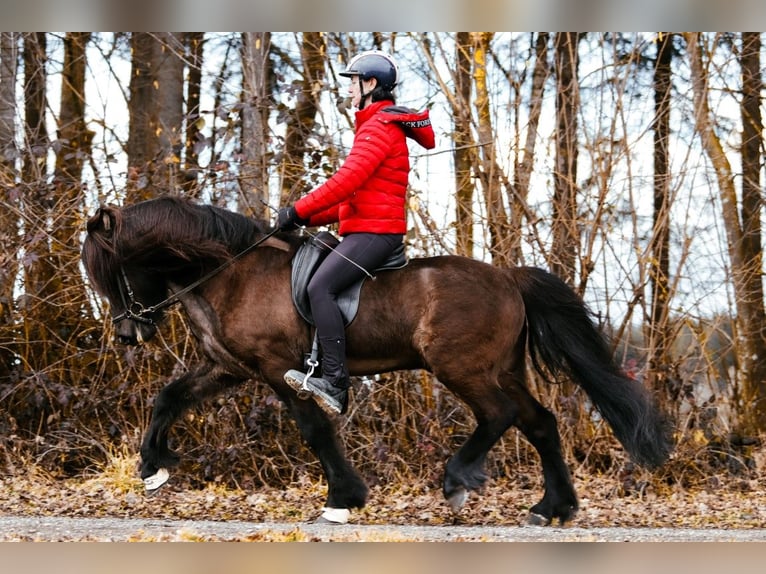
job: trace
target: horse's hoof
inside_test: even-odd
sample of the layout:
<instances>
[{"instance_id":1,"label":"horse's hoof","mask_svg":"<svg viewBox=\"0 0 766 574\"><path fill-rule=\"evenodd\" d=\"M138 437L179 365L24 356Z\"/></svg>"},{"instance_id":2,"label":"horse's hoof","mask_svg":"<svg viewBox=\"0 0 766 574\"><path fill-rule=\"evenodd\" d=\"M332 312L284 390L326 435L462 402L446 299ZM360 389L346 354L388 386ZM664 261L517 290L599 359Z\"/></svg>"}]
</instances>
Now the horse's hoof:
<instances>
[{"instance_id":1,"label":"horse's hoof","mask_svg":"<svg viewBox=\"0 0 766 574\"><path fill-rule=\"evenodd\" d=\"M169 472L164 468L160 468L155 474L145 478L143 480L146 492L146 494L150 496L156 493L169 479Z\"/></svg>"},{"instance_id":2,"label":"horse's hoof","mask_svg":"<svg viewBox=\"0 0 766 574\"><path fill-rule=\"evenodd\" d=\"M465 488L461 487L448 497L447 501L451 508L454 513L458 513L464 505L467 500L468 496L468 492Z\"/></svg>"},{"instance_id":3,"label":"horse's hoof","mask_svg":"<svg viewBox=\"0 0 766 574\"><path fill-rule=\"evenodd\" d=\"M333 508L325 507L321 516L314 521L315 524L334 524L332 525L345 524L348 522L350 515L350 510L343 508Z\"/></svg>"},{"instance_id":4,"label":"horse's hoof","mask_svg":"<svg viewBox=\"0 0 766 574\"><path fill-rule=\"evenodd\" d=\"M526 520L527 525L534 526L547 526L551 524L552 520L542 515L535 513L529 513Z\"/></svg>"}]
</instances>

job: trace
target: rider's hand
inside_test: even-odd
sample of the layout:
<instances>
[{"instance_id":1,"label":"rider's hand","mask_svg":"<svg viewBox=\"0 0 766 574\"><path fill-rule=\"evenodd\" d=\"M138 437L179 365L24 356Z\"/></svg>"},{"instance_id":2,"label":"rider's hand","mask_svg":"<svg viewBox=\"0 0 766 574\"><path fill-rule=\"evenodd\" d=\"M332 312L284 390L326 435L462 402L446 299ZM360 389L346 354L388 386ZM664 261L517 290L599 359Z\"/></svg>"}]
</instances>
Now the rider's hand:
<instances>
[{"instance_id":1,"label":"rider's hand","mask_svg":"<svg viewBox=\"0 0 766 574\"><path fill-rule=\"evenodd\" d=\"M286 231L295 229L299 226L305 225L308 222L300 217L293 206L280 208L278 212L276 226L281 231Z\"/></svg>"}]
</instances>

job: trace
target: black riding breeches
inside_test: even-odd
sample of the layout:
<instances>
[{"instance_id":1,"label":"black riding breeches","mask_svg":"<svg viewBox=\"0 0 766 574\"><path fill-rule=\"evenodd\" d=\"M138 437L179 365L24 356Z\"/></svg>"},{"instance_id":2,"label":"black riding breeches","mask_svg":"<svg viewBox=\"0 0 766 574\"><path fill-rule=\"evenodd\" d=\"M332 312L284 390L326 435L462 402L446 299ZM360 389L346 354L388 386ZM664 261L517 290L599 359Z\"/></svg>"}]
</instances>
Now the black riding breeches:
<instances>
[{"instance_id":1,"label":"black riding breeches","mask_svg":"<svg viewBox=\"0 0 766 574\"><path fill-rule=\"evenodd\" d=\"M345 328L342 314L337 304L337 296L356 281L378 268L402 242L403 234L391 234L355 233L345 236L336 249L330 252L317 269L308 285L308 294L312 314L323 351L327 351L324 340L345 341ZM341 345L341 352L345 355L345 345ZM346 357L338 357L339 361L344 361Z\"/></svg>"}]
</instances>

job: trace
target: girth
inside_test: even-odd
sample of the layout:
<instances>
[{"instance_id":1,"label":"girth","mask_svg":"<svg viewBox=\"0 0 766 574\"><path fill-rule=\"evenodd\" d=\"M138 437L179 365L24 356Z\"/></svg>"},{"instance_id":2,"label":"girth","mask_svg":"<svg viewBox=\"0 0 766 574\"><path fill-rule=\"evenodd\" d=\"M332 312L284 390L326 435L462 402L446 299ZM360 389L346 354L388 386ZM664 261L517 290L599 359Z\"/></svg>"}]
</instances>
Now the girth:
<instances>
[{"instance_id":1,"label":"girth","mask_svg":"<svg viewBox=\"0 0 766 574\"><path fill-rule=\"evenodd\" d=\"M293 302L301 317L311 325L315 325L311 312L307 289L309 281L323 259L334 249L339 245L340 241L330 232L323 231L318 233L302 245L298 249L292 260L291 285ZM360 294L364 282L367 277L363 277L342 292L337 298L337 302L344 319L346 326L354 319L358 311ZM401 244L382 265L374 270L373 274L383 270L399 269L408 264L403 244Z\"/></svg>"}]
</instances>

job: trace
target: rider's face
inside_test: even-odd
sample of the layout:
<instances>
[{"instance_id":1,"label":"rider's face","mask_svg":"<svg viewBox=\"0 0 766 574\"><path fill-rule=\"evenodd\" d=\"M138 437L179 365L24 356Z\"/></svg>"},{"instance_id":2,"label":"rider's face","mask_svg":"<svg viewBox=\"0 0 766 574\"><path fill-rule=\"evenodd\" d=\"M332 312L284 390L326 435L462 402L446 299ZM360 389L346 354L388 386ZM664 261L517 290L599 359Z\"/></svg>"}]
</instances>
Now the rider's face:
<instances>
[{"instance_id":1,"label":"rider's face","mask_svg":"<svg viewBox=\"0 0 766 574\"><path fill-rule=\"evenodd\" d=\"M353 107L358 109L361 105L362 89L364 89L365 97L369 96L369 95L374 88L377 82L375 78L363 81L360 76L351 76L351 84L349 90L349 94L351 98L351 102Z\"/></svg>"}]
</instances>

